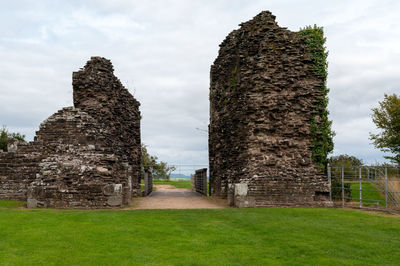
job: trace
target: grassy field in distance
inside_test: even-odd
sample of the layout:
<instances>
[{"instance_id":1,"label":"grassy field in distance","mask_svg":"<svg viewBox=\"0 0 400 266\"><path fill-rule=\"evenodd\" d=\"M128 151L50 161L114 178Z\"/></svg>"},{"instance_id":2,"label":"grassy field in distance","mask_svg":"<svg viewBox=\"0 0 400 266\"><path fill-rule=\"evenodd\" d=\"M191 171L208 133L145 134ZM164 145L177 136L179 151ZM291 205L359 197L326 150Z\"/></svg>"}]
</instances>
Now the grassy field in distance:
<instances>
[{"instance_id":1,"label":"grassy field in distance","mask_svg":"<svg viewBox=\"0 0 400 266\"><path fill-rule=\"evenodd\" d=\"M182 181L164 180L153 180L153 184L155 185L160 184L166 184L174 186L177 188L186 188L190 189L191 187L191 182L189 181Z\"/></svg>"},{"instance_id":2,"label":"grassy field in distance","mask_svg":"<svg viewBox=\"0 0 400 266\"><path fill-rule=\"evenodd\" d=\"M377 204L381 206L385 206L385 199L384 195L382 195L374 184L364 182L363 184L362 182L362 201L364 205L375 205ZM352 182L350 186L351 191L352 195L352 201L357 202L361 201L360 200L360 190L359 183L357 182Z\"/></svg>"}]
</instances>

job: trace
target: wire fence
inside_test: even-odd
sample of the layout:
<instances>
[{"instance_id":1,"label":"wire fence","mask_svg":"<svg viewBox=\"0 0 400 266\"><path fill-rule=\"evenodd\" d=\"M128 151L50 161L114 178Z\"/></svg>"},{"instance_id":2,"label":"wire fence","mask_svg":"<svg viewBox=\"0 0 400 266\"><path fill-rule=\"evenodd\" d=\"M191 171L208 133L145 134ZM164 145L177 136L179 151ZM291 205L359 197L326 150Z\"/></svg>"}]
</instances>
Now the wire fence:
<instances>
[{"instance_id":1,"label":"wire fence","mask_svg":"<svg viewBox=\"0 0 400 266\"><path fill-rule=\"evenodd\" d=\"M378 209L400 210L400 167L384 166L328 166L328 178L331 185L330 200L333 202L334 206L351 207Z\"/></svg>"},{"instance_id":2,"label":"wire fence","mask_svg":"<svg viewBox=\"0 0 400 266\"><path fill-rule=\"evenodd\" d=\"M400 167L388 166L328 166L328 179L331 185L330 200L335 207L354 207L358 208L392 210L400 211ZM173 167L168 174L170 180L185 180L189 181L198 169L207 168L207 180L209 176L208 164L169 164L168 167ZM153 174L154 179L157 179L157 173ZM152 167L150 164L142 167ZM166 179L164 176L160 179Z\"/></svg>"}]
</instances>

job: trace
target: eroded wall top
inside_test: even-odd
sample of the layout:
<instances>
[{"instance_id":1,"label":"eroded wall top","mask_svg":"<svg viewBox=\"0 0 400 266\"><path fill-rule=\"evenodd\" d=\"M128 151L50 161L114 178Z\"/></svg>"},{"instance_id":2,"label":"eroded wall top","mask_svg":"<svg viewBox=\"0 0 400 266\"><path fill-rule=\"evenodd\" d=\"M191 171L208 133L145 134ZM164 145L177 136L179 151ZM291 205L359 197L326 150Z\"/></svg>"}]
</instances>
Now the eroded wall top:
<instances>
[{"instance_id":1,"label":"eroded wall top","mask_svg":"<svg viewBox=\"0 0 400 266\"><path fill-rule=\"evenodd\" d=\"M74 106L89 114L98 121L106 128L110 135L108 144L114 148L114 153L123 159L135 166L136 177L139 178L139 169L141 157L140 151L137 147L141 145L140 130L140 120L141 118L139 108L140 104L121 83L119 79L113 73L114 70L111 61L101 57L92 57L80 71L73 73L73 92Z\"/></svg>"}]
</instances>

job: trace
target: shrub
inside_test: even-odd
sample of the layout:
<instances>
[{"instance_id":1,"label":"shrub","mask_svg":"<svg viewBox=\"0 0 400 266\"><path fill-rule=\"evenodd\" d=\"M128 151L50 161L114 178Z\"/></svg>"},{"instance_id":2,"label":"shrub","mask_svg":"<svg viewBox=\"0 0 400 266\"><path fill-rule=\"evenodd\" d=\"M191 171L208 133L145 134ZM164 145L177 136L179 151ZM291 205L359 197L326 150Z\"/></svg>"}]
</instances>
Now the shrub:
<instances>
[{"instance_id":1,"label":"shrub","mask_svg":"<svg viewBox=\"0 0 400 266\"><path fill-rule=\"evenodd\" d=\"M2 150L6 152L8 151L8 141L12 139L16 139L21 141L25 141L25 135L23 135L19 133L11 133L7 130L6 126L3 126L0 132L0 150Z\"/></svg>"}]
</instances>

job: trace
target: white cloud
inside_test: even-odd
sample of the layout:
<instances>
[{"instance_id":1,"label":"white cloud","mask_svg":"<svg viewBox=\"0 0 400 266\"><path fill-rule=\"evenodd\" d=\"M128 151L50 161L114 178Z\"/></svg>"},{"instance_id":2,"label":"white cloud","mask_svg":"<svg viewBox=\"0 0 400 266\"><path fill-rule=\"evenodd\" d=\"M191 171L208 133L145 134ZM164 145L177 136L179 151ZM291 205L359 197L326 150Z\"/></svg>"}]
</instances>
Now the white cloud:
<instances>
[{"instance_id":1,"label":"white cloud","mask_svg":"<svg viewBox=\"0 0 400 266\"><path fill-rule=\"evenodd\" d=\"M384 93L399 92L400 79L397 73L400 68L400 23L398 19L400 1L305 1L242 1L238 0L190 1L130 1L126 0L60 1L4 1L0 14L0 101L0 124L6 124L10 129L24 133L31 139L40 122L59 109L72 104L71 74L83 66L92 55L100 55L112 60L116 74L141 103L142 121L142 140L149 146L149 150L164 160L174 163L207 163L207 134L195 128L207 129L209 108L208 104L209 70L218 52L218 46L230 31L238 28L238 24L251 18L263 10L269 10L276 15L279 25L296 31L302 26L315 24L324 26L329 50L329 77L331 118L334 122L334 129L337 133L335 154L344 153L358 156L368 161L382 160L382 153L373 149L368 138L368 132L375 130L370 118L371 109L382 99Z\"/></svg>"}]
</instances>

